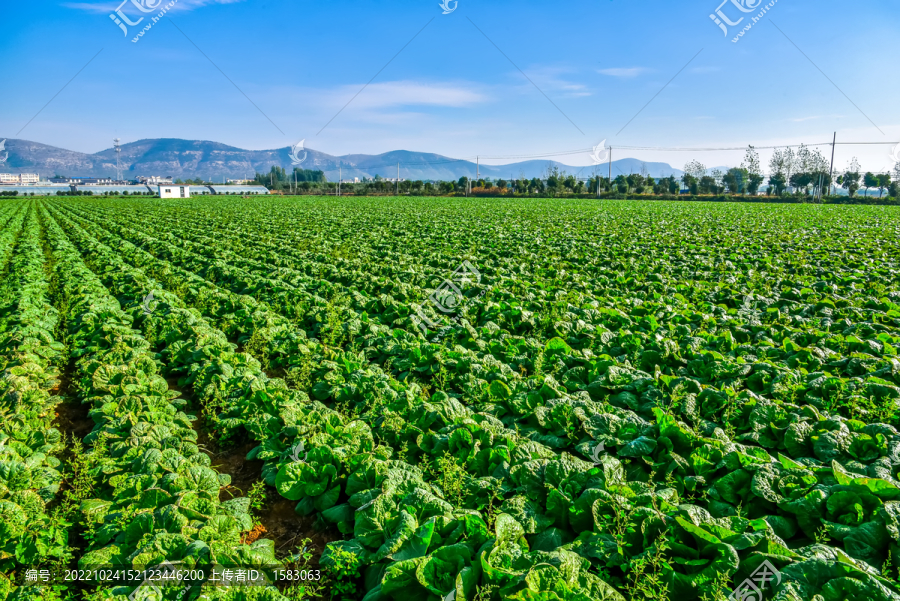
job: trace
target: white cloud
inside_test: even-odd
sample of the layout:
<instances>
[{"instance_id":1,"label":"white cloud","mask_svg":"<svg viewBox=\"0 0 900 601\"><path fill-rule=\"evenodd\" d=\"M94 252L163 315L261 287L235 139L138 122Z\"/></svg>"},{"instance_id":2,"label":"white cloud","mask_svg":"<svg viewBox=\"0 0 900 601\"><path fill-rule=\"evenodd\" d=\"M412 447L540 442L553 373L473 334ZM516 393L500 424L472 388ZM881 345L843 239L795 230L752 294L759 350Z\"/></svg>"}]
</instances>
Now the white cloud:
<instances>
[{"instance_id":1,"label":"white cloud","mask_svg":"<svg viewBox=\"0 0 900 601\"><path fill-rule=\"evenodd\" d=\"M521 73L515 72L509 72L509 77L518 83L519 88L524 90L528 89L533 90L534 86L546 93L555 93L563 97L582 97L592 95L584 84L570 80L567 76L575 71L571 68L564 66L533 66L525 69L527 80L522 77Z\"/></svg>"},{"instance_id":2,"label":"white cloud","mask_svg":"<svg viewBox=\"0 0 900 601\"><path fill-rule=\"evenodd\" d=\"M431 84L408 81L395 81L367 85L360 93L361 85L347 85L326 94L331 97L327 104L334 105L341 100L345 103L353 97L352 106L368 109L407 106L430 106L463 107L487 101L488 97L483 94L473 91L471 85L442 83ZM354 97L359 92L358 96Z\"/></svg>"},{"instance_id":3,"label":"white cloud","mask_svg":"<svg viewBox=\"0 0 900 601\"><path fill-rule=\"evenodd\" d=\"M789 119L789 121L794 122L802 122L821 119L838 119L843 118L843 115L832 114L834 115L816 115Z\"/></svg>"},{"instance_id":4,"label":"white cloud","mask_svg":"<svg viewBox=\"0 0 900 601\"><path fill-rule=\"evenodd\" d=\"M128 14L135 12L140 12L132 2L136 0L127 1L123 7L120 2L66 2L61 4L63 7L100 14L112 13L121 6L122 10ZM178 0L171 10L191 10L209 5L220 4L229 4L241 2L244 0ZM165 0L137 0L137 4L149 9L160 10L169 2Z\"/></svg>"},{"instance_id":5,"label":"white cloud","mask_svg":"<svg viewBox=\"0 0 900 601\"><path fill-rule=\"evenodd\" d=\"M631 68L610 68L598 70L598 73L609 76L624 78L633 78L643 73L648 71L648 69L641 67L633 67Z\"/></svg>"}]
</instances>

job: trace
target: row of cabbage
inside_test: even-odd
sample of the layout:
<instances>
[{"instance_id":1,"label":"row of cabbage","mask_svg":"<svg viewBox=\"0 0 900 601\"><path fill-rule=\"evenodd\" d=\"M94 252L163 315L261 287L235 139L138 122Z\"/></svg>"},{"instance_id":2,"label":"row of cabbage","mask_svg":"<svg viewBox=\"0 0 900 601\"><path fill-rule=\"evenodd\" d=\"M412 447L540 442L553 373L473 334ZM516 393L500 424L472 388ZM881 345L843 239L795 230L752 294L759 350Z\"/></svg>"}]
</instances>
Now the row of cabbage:
<instances>
[{"instance_id":1,"label":"row of cabbage","mask_svg":"<svg viewBox=\"0 0 900 601\"><path fill-rule=\"evenodd\" d=\"M66 347L55 339L59 316L50 299L50 289L36 213L33 207L22 205L0 230L0 245L4 257L13 251L8 270L3 262L4 279L0 291L0 436L0 599L4 599L16 589L12 576L23 574L25 570L65 562L69 556L69 513L62 507L47 508L56 499L63 478L60 461L56 456L61 450L61 433L52 426L55 418L54 409L62 399L53 393L59 382L59 367L65 363Z\"/></svg>"},{"instance_id":2,"label":"row of cabbage","mask_svg":"<svg viewBox=\"0 0 900 601\"><path fill-rule=\"evenodd\" d=\"M247 498L219 502L219 490L230 482L227 476L211 470L209 457L199 450L190 417L181 410L185 404L159 374L159 360L139 333L132 328L132 320L86 266L57 223L41 208L48 249L52 256L52 268L65 309L65 340L73 357L72 394L89 408L96 427L84 440L91 447L85 456L94 480L89 497L82 501L80 511L88 547L78 561L83 568L109 566L141 569L169 562L183 568L229 565L271 564L271 541L258 541L252 546L240 546L240 532L250 528ZM98 590L98 598L133 592L134 585ZM276 599L277 593L271 588L253 589L249 596ZM227 598L236 595L228 589L213 589L207 596ZM145 595L155 589L146 586Z\"/></svg>"},{"instance_id":3,"label":"row of cabbage","mask_svg":"<svg viewBox=\"0 0 900 601\"><path fill-rule=\"evenodd\" d=\"M631 456L638 457L644 456L649 452L653 452L656 448L661 448L662 461L654 461L654 463L663 463L664 466L667 461L676 468L674 477L680 482L684 482L688 489L696 489L699 482L702 486L702 474L698 480L698 473L690 473L690 466L681 465L684 461L671 460L670 456L677 456L668 445L656 445L656 439L663 439L668 437L661 436L662 428L666 423L665 419L657 420L657 424L652 424L653 418L652 411L655 399L653 398L654 386L647 386L648 382L640 382L640 380L651 380L648 374L635 373L635 370L627 371L613 370L611 377L607 377L605 383L600 376L609 375L611 365L604 366L600 365L600 371L605 367L606 375L598 371L589 375L594 376L591 381L597 384L590 392L612 399L623 408L632 408L637 412L643 412L645 417L643 425L639 427L627 422L632 420L626 420L625 426L626 432L612 432L608 427L603 431L599 431L594 434L597 439L604 440L604 436L617 435L611 438L605 438L609 442L621 445L619 455L627 458ZM820 428L820 432L802 432L803 436L799 437L801 443L793 447L801 458L804 454L811 454L808 447L817 448L810 441L820 439L823 433L827 435L830 430L838 430L837 439L845 439L851 442L848 447L853 446L853 441L865 441L867 437L872 438L869 433L861 432L863 424L849 422L851 426L840 425L847 420L829 420L827 415L824 419L814 411L805 410L795 407L788 406L782 417L782 421L790 421L801 422L796 428L805 429L803 422L811 422ZM543 407L545 401L551 401L550 405L557 410L557 417L561 414L573 413L578 416L578 407L571 408L572 402L567 397L563 387L558 385L554 387L552 383L546 387L551 390L541 390L542 397L538 398L533 396L529 399L527 394L523 397L521 393L509 395L504 389L497 386L493 386L496 397L515 405L522 405L524 400L524 411L533 417L542 413L547 414L547 407ZM765 424L765 420L773 410L771 401L767 403L766 399L755 399L751 396L744 395L746 399L750 400L751 404L747 410L750 419L737 420L750 424L749 431L741 434L747 434L752 437L745 442L756 442L763 439L763 445L766 446L766 441L776 440L779 435L778 429L771 432L759 432L766 430L769 426ZM681 390L690 402L686 402L684 406L688 408L698 406L697 397L701 397L699 405L706 406L719 404L728 399L716 398L715 391L708 391L704 397L700 386L690 378L679 378L673 379L669 378L668 383ZM557 341L546 349L551 357L555 356L562 362L571 361L573 357L572 349ZM857 470L863 470L863 475L868 470L876 470L880 469L882 474L889 476L891 468L889 461L886 465L882 454L880 464L872 465L852 466ZM841 444L836 445L826 437L825 443L818 446L828 454L835 455L835 449L828 446L840 448ZM818 516L825 518L833 516L823 515L825 507L824 499L815 498L813 505L818 511ZM834 482L828 480L831 471L825 468L825 472L819 472L823 481L816 485L829 485ZM806 534L828 521L826 518L819 521L812 519ZM693 457L697 454L692 452L689 444L686 449L679 449L686 457L690 457L692 463L697 463ZM721 456L717 470L734 471L734 466L722 463ZM764 462L761 456L751 448L750 456L756 455L760 464L772 463L771 458ZM585 362L581 360L581 365L577 364L582 357L576 357L576 365L571 365L569 369L581 368L585 372ZM742 478L748 478L743 474L754 474L756 470L755 468L740 472ZM882 536L882 540L878 547L883 557L886 546ZM615 413L596 414L608 420L611 416L615 416ZM688 431L683 435L689 442L691 441L690 428L684 428ZM851 453L849 457L841 455L841 459L847 459L851 461L857 456ZM726 480L721 487L727 490L732 486ZM706 474L711 481L716 474L715 470ZM732 503L740 505L739 501L733 501L741 497L731 495ZM782 533L791 531L792 524L788 522L786 530L782 529ZM864 513L857 517L867 519L873 515ZM559 399L567 400L567 403L551 403ZM763 504L762 509L771 510L771 506ZM532 491L536 496L540 499L540 491ZM857 538L850 537L851 547ZM872 507L878 507L877 512L882 510L876 502ZM883 501L890 501L890 492ZM727 508L720 507L721 511L727 513ZM720 502L720 506L729 504L727 499L725 503ZM769 522L780 522L773 517ZM782 408L773 408L777 414ZM587 397L581 396L584 402L588 401ZM630 412L626 412L626 417L631 418ZM859 551L854 551L854 555L860 556ZM646 392L650 392L649 398L645 398ZM846 538L848 533L843 531L842 535ZM799 488L803 493L809 489ZM634 476L633 469L628 476ZM666 382L667 378L662 378L661 382ZM764 479L772 479L769 474ZM885 507L893 507L888 502ZM693 418L698 419L698 415L692 415ZM645 390L640 390L643 383ZM828 457L819 458L827 461ZM833 492L844 492L839 489ZM516 401L508 401L511 397ZM802 411L806 411L807 415L803 415ZM714 433L714 429L706 428ZM842 431L846 428L850 433ZM794 524L794 532L796 532L796 524ZM757 413L754 420L753 412ZM514 412L516 407L510 407ZM796 477L796 473L789 476ZM836 421L838 426L831 422ZM769 444L770 448L776 445ZM894 436L888 431L889 436ZM755 480L755 475L750 478ZM568 385L572 383L570 378ZM688 474L682 473L688 470ZM871 525L867 529L872 530ZM803 444L808 445L805 449ZM839 466L838 470L844 469ZM837 506L836 502L831 504ZM787 465L793 468L792 464ZM529 404L534 405L529 408ZM798 410L802 412L796 414ZM768 501L772 503L777 501ZM700 471L695 469L694 472ZM677 428L681 429L681 425ZM659 428L659 432L655 431Z\"/></svg>"}]
</instances>

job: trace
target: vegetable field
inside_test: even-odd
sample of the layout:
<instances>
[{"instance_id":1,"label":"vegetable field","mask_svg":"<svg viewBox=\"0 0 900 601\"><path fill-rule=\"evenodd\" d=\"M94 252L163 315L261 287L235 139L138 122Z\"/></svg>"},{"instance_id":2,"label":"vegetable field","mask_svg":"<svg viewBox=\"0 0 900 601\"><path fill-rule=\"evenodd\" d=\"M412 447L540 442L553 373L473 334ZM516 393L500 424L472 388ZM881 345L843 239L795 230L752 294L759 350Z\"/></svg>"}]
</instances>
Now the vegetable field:
<instances>
[{"instance_id":1,"label":"vegetable field","mask_svg":"<svg viewBox=\"0 0 900 601\"><path fill-rule=\"evenodd\" d=\"M343 599L430 601L580 601L761 599L835 601L900 599L900 211L894 208L570 200L303 197L251 198L0 200L0 599ZM192 576L151 586L97 577L97 569L139 571L166 563ZM267 582L226 586L209 577L215 566L262 571ZM26 579L34 570L81 576Z\"/></svg>"}]
</instances>

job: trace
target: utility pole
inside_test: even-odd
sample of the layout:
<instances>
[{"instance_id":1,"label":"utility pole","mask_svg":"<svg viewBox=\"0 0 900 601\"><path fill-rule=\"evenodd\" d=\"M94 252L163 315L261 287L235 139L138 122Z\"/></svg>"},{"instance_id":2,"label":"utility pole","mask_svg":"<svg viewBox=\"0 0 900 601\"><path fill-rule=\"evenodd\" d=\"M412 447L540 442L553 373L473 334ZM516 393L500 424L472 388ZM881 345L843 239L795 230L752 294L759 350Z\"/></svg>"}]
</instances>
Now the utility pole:
<instances>
[{"instance_id":1,"label":"utility pole","mask_svg":"<svg viewBox=\"0 0 900 601\"><path fill-rule=\"evenodd\" d=\"M478 155L476 158L476 180L480 178L480 158Z\"/></svg>"},{"instance_id":2,"label":"utility pole","mask_svg":"<svg viewBox=\"0 0 900 601\"><path fill-rule=\"evenodd\" d=\"M834 159L836 140L836 132L834 132L834 135L832 147L832 152L830 172L830 176L832 180L830 188L834 183L833 179L834 179L833 173L834 173L833 167L834 163Z\"/></svg>"},{"instance_id":3,"label":"utility pole","mask_svg":"<svg viewBox=\"0 0 900 601\"><path fill-rule=\"evenodd\" d=\"M114 147L116 155L117 163L116 167L117 171L117 181L121 181L121 176L120 163L119 159L121 151L120 142L120 138L114 138Z\"/></svg>"},{"instance_id":4,"label":"utility pole","mask_svg":"<svg viewBox=\"0 0 900 601\"><path fill-rule=\"evenodd\" d=\"M341 194L342 173L342 165L339 165L339 179L338 192L338 196L342 195Z\"/></svg>"},{"instance_id":5,"label":"utility pole","mask_svg":"<svg viewBox=\"0 0 900 601\"><path fill-rule=\"evenodd\" d=\"M609 150L608 167L608 178L610 182L612 181L611 176L611 163L613 151L614 150L611 146Z\"/></svg>"}]
</instances>

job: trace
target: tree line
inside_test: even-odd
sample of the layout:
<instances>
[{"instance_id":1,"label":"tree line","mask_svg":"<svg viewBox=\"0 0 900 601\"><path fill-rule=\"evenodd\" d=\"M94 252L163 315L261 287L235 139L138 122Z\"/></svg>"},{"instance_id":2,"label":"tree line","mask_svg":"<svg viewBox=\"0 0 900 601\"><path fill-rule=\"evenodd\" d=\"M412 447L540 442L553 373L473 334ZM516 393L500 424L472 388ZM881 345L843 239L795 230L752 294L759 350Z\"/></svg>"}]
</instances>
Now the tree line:
<instances>
[{"instance_id":1,"label":"tree line","mask_svg":"<svg viewBox=\"0 0 900 601\"><path fill-rule=\"evenodd\" d=\"M900 162L891 173L862 173L856 157L834 178L829 160L818 150L802 145L798 149L788 148L775 150L768 164L768 175L763 173L759 155L754 146L749 146L740 165L726 170L710 169L695 159L684 165L683 176L652 177L642 168L642 173L622 174L611 178L598 175L581 179L552 165L541 177L501 179L461 177L457 180L442 181L412 180L398 182L385 180L377 175L372 179L365 178L360 182L328 182L322 170L293 169L290 173L280 166L273 166L268 174L256 174L255 183L281 193L366 195L401 194L438 195L526 195L545 196L623 194L684 195L759 195L764 184L766 196L820 197L828 194L835 183L846 191L852 199L861 188L879 191L879 198L886 192L893 198L900 198Z\"/></svg>"}]
</instances>

